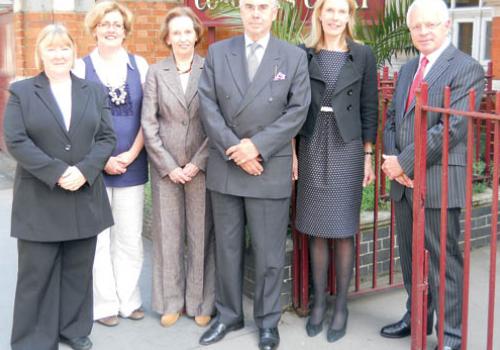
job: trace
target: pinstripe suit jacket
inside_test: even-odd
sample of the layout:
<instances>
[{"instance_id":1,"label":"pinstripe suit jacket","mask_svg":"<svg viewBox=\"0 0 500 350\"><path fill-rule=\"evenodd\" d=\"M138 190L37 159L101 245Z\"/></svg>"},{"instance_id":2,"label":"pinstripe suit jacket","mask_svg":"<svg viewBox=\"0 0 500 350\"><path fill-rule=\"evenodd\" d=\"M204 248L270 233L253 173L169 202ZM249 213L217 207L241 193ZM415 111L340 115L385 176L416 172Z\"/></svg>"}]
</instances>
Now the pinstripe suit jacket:
<instances>
[{"instance_id":1,"label":"pinstripe suit jacket","mask_svg":"<svg viewBox=\"0 0 500 350\"><path fill-rule=\"evenodd\" d=\"M451 109L467 110L469 102L468 91L473 88L476 92L476 110L479 106L484 86L484 71L481 65L468 55L449 45L439 57L424 79L428 84L428 105L442 108L445 86L451 86ZM418 57L410 61L401 68L392 102L387 114L387 120L384 130L384 154L398 155L398 160L404 171L410 178L414 178L414 127L415 101L411 101L408 109L405 113L406 102L409 90L418 66ZM450 118L449 138L449 187L448 208L462 208L465 203L465 170L467 151L466 139L467 129L467 119L453 114ZM427 122L427 179L426 208L440 208L441 202L442 140L443 126L441 113L428 113ZM403 193L412 198L412 190L392 180L391 187L391 198L397 201L401 200Z\"/></svg>"}]
</instances>

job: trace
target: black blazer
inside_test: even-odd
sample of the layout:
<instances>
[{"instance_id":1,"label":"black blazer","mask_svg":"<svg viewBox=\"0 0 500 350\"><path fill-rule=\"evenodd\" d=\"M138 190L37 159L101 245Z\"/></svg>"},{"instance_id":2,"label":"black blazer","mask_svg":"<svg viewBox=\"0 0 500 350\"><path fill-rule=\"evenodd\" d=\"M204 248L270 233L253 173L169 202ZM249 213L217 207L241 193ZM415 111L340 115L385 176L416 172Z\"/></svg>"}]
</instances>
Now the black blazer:
<instances>
[{"instance_id":1,"label":"black blazer","mask_svg":"<svg viewBox=\"0 0 500 350\"><path fill-rule=\"evenodd\" d=\"M42 73L35 77L13 83L10 88L11 94L6 107L4 119L4 131L7 148L18 163L15 176L12 215L11 236L34 241L64 241L92 237L113 224L111 211L101 173L107 160L113 151L116 140L112 127L107 97L100 86L91 82L87 82L72 75L72 116L69 132L65 128L62 115L51 92L48 78ZM76 192L67 191L57 186L57 182L68 166L76 165L88 181Z\"/></svg>"},{"instance_id":2,"label":"black blazer","mask_svg":"<svg viewBox=\"0 0 500 350\"><path fill-rule=\"evenodd\" d=\"M334 110L339 130L344 142L348 142L360 138L365 142L375 143L377 133L378 111L378 94L376 61L371 49L367 46L356 43L348 39L349 58L341 70L336 85L332 101L332 106ZM309 62L309 71L311 86L311 100L306 121L298 135L308 136L312 134L317 116L320 111L326 86L322 76L316 54L313 48L307 48L303 45L299 46L306 51Z\"/></svg>"}]
</instances>

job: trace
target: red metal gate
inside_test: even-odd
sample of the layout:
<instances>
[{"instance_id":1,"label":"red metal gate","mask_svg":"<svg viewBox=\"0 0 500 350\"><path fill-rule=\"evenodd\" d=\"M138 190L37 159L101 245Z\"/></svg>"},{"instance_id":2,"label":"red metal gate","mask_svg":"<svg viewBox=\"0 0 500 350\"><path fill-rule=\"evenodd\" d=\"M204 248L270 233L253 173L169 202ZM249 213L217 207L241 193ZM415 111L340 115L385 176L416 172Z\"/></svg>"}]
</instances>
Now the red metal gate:
<instances>
[{"instance_id":1,"label":"red metal gate","mask_svg":"<svg viewBox=\"0 0 500 350\"><path fill-rule=\"evenodd\" d=\"M428 97L427 85L423 84L421 91L417 95L417 99L415 119L415 135L420 135L415 141L415 163L414 196L413 210L414 214L412 266L413 270L412 311L412 350L426 349L426 327L425 323L427 312L427 254L424 247L426 168L426 132L419 132L427 130L427 112L440 112L443 117L442 188L441 221L441 232L446 232L447 218L448 169L449 119L450 115L462 116L468 119L467 148L469 151L467 157L466 200L464 238L464 279L462 313L462 350L466 350L468 337L470 270L473 165L478 153L473 151L479 140L474 137L478 129L474 127L481 124L485 121L493 127L493 175L491 179L492 189L490 252L489 281L487 343L486 350L493 350L493 336L496 277L496 257L498 213L498 198L500 147L500 93L497 93L494 103L495 109L488 112L474 112L475 101L476 97L474 91L469 92L469 111L463 111L450 109L450 89L446 87L444 101L444 108L431 107L427 105ZM446 234L441 234L440 249L440 270L438 336L438 349L442 349L444 344L445 269L446 265Z\"/></svg>"},{"instance_id":2,"label":"red metal gate","mask_svg":"<svg viewBox=\"0 0 500 350\"><path fill-rule=\"evenodd\" d=\"M496 92L492 90L492 67L490 62L486 75L487 84L480 110L482 113L447 111L455 114L464 115L469 118L469 131L468 149L476 151L469 153L467 170L468 176L467 207L465 211L464 282L469 280L470 262L472 198L472 181L486 181L498 178L498 166L492 167L491 164L498 164L500 147L499 121L500 103ZM382 132L379 132L375 150L375 182L373 224L371 244L373 246L371 284L363 289L360 282L360 235L357 235L354 291L350 295L369 293L402 286L401 282L395 278L395 265L396 261L395 248L394 210L391 204L389 270L388 276L381 280L377 274L378 251L378 224L379 200L387 198L384 174L380 170L382 147ZM413 238L414 252L413 263L419 266L413 268L415 281L413 295L414 304L412 308L412 326L412 350L425 349L426 341L426 320L427 298L427 265L428 257L423 248L423 222L415 221L416 231L421 233ZM307 236L297 231L294 226L295 216L295 205L292 205L292 235L294 244L292 277L293 281L293 304L298 314L304 316L309 313L309 253ZM498 180L492 182L494 196L492 200L491 217L491 228L490 285L488 325L488 350L492 349L493 333L495 278L495 260L498 214ZM384 68L383 72L379 76L379 95L381 104L379 122L381 131L385 123L385 115L392 96L397 76L389 77L388 69ZM463 350L467 349L468 291L468 283L464 283ZM486 164L484 174L472 176L472 162L483 159ZM329 292L335 294L334 259L330 259ZM444 313L440 312L438 343L441 350L443 343L443 331ZM425 193L425 185L415 176L415 193ZM416 206L418 214L414 213L414 217L424 220L423 207ZM435 110L419 100L419 108L425 112ZM425 153L415 159L416 164L420 164L420 169L426 169L421 159L425 160ZM479 143L474 147L474 135L477 140L484 139L484 143ZM447 198L447 186L443 186L443 198ZM445 254L441 254L441 265L445 266ZM444 286L438 298L444 301ZM443 169L443 178L447 179L447 169ZM416 122L415 127L424 128ZM445 158L442 164L449 164ZM449 142L445 136L444 143ZM445 221L442 228L446 230ZM443 158L449 155L444 152ZM295 196L291 199L295 204ZM426 141L419 139L418 143ZM493 175L489 172L493 168ZM447 218L444 212L443 219ZM445 240L440 244L446 244ZM445 304L440 302L441 307Z\"/></svg>"}]
</instances>

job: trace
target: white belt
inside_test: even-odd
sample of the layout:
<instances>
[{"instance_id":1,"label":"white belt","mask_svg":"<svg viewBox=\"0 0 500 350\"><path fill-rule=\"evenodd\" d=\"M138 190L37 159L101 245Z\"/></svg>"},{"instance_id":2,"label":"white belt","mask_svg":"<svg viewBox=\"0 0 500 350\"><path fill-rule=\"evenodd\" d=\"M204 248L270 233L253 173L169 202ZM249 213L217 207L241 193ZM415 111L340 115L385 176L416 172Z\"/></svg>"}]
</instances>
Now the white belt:
<instances>
[{"instance_id":1,"label":"white belt","mask_svg":"<svg viewBox=\"0 0 500 350\"><path fill-rule=\"evenodd\" d=\"M333 108L328 106L321 106L321 107L320 111L323 112L333 112Z\"/></svg>"}]
</instances>

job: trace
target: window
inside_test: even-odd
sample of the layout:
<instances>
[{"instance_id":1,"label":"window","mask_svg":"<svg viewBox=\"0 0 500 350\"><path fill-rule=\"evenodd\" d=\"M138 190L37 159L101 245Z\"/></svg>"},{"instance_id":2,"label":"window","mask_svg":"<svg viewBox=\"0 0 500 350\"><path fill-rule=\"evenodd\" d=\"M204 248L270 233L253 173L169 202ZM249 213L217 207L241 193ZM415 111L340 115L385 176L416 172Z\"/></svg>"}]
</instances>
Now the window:
<instances>
[{"instance_id":1,"label":"window","mask_svg":"<svg viewBox=\"0 0 500 350\"><path fill-rule=\"evenodd\" d=\"M491 27L493 12L492 8L484 6L485 0L448 0L447 2L450 8L450 13L452 20L452 29L451 38L454 45L464 52L470 55L479 61L485 66L490 59L491 55Z\"/></svg>"}]
</instances>

